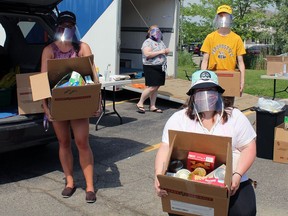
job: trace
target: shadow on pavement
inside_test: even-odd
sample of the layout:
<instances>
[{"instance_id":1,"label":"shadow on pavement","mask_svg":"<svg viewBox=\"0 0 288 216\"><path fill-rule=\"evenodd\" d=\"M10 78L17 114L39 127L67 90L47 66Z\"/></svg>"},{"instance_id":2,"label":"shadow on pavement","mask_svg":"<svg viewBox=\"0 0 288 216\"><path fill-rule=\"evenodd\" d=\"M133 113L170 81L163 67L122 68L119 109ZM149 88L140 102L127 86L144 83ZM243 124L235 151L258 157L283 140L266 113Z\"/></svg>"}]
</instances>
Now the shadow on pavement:
<instances>
[{"instance_id":1,"label":"shadow on pavement","mask_svg":"<svg viewBox=\"0 0 288 216\"><path fill-rule=\"evenodd\" d=\"M56 171L63 173L58 156L58 143L54 143L49 145L25 149L1 154L0 161L0 185L34 178ZM128 139L108 137L100 137L91 135L89 140L94 157L94 170L95 186L97 189L102 188L112 188L122 186L119 178L120 174L116 162L128 158L141 152L143 148L147 147L147 145ZM79 162L78 152L74 143L73 142L74 168L74 175L76 186L85 189L86 186L84 178ZM56 180L60 182L63 181L64 185L64 173L62 177Z\"/></svg>"}]
</instances>

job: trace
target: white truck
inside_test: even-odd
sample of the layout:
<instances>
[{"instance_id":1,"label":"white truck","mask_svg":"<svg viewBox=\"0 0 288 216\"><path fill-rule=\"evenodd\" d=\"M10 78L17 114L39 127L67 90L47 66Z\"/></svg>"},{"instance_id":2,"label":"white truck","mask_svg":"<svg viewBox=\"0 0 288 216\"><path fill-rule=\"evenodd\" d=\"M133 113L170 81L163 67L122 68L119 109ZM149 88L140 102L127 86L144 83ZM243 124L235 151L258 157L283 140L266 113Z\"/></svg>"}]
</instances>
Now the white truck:
<instances>
[{"instance_id":1,"label":"white truck","mask_svg":"<svg viewBox=\"0 0 288 216\"><path fill-rule=\"evenodd\" d=\"M83 41L87 42L90 46L95 57L95 62L99 69L100 74L104 75L104 71L108 69L112 75L117 75L132 72L142 72L141 48L142 44L146 37L149 26L157 24L163 32L163 41L170 50L167 61L167 76L172 77L176 77L179 19L180 0L89 0L82 1L78 0L64 0L57 6L61 11L70 10L76 14L79 31Z\"/></svg>"}]
</instances>

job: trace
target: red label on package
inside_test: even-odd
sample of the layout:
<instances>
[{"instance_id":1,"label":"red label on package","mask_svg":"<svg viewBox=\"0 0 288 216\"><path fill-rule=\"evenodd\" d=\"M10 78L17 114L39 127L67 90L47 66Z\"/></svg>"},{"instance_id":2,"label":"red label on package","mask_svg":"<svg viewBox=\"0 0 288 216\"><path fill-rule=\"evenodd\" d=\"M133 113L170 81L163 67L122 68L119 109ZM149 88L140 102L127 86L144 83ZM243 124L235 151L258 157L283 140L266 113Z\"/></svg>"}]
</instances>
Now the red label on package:
<instances>
[{"instance_id":1,"label":"red label on package","mask_svg":"<svg viewBox=\"0 0 288 216\"><path fill-rule=\"evenodd\" d=\"M207 173L211 172L214 168L215 161L215 157L214 155L210 155L201 153L194 152L190 152L188 153L187 164L187 169L191 171L192 171L198 167L202 167L203 168L207 171Z\"/></svg>"}]
</instances>

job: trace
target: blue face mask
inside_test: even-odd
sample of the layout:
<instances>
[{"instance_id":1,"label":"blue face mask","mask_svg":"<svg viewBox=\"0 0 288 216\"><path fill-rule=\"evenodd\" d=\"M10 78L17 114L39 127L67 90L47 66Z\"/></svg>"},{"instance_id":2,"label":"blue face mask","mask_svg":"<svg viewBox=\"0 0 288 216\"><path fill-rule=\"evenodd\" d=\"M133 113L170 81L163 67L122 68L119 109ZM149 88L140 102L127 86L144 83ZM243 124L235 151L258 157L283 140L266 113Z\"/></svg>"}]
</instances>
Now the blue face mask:
<instances>
[{"instance_id":1,"label":"blue face mask","mask_svg":"<svg viewBox=\"0 0 288 216\"><path fill-rule=\"evenodd\" d=\"M150 33L150 38L155 41L160 42L162 39L162 33L159 28L155 28L151 30Z\"/></svg>"}]
</instances>

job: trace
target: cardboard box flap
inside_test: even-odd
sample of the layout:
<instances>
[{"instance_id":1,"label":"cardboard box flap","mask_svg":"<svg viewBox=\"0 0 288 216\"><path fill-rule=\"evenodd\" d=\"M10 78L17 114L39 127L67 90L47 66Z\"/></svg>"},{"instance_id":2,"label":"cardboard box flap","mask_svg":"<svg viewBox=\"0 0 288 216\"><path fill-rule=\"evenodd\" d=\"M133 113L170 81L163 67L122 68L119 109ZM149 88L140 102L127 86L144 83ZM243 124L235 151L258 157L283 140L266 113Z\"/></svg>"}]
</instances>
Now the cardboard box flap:
<instances>
[{"instance_id":1,"label":"cardboard box flap","mask_svg":"<svg viewBox=\"0 0 288 216\"><path fill-rule=\"evenodd\" d=\"M48 75L47 72L43 72L45 73L38 73L30 76L30 82L32 91L32 95L33 101L37 101L42 99L49 98L51 97L51 93L48 79Z\"/></svg>"},{"instance_id":2,"label":"cardboard box flap","mask_svg":"<svg viewBox=\"0 0 288 216\"><path fill-rule=\"evenodd\" d=\"M59 80L65 76L67 74L73 71L75 71L79 73L83 76L89 75L93 75L92 67L93 63L94 56L90 54L90 56L81 57L65 59L51 59L47 60L47 68L48 76L51 88L52 88L57 84ZM94 81L94 77L90 77L93 79Z\"/></svg>"},{"instance_id":3,"label":"cardboard box flap","mask_svg":"<svg viewBox=\"0 0 288 216\"><path fill-rule=\"evenodd\" d=\"M225 173L226 172L224 183L225 181L226 185L230 186L232 182L232 178L231 178L233 171L233 164L232 147L232 138L229 138L229 143L227 147L227 152L226 159L227 157L226 161L231 161L231 164L228 164L226 163Z\"/></svg>"},{"instance_id":4,"label":"cardboard box flap","mask_svg":"<svg viewBox=\"0 0 288 216\"><path fill-rule=\"evenodd\" d=\"M177 193L177 194L181 193L185 194L186 193L193 195L192 194L207 196L207 192L209 192L209 195L212 196L222 198L228 198L228 189L224 187L220 187L213 185L206 184L182 179L180 178L162 175L157 175L160 184L162 189L166 190L171 193ZM173 179L173 181L170 180Z\"/></svg>"}]
</instances>

